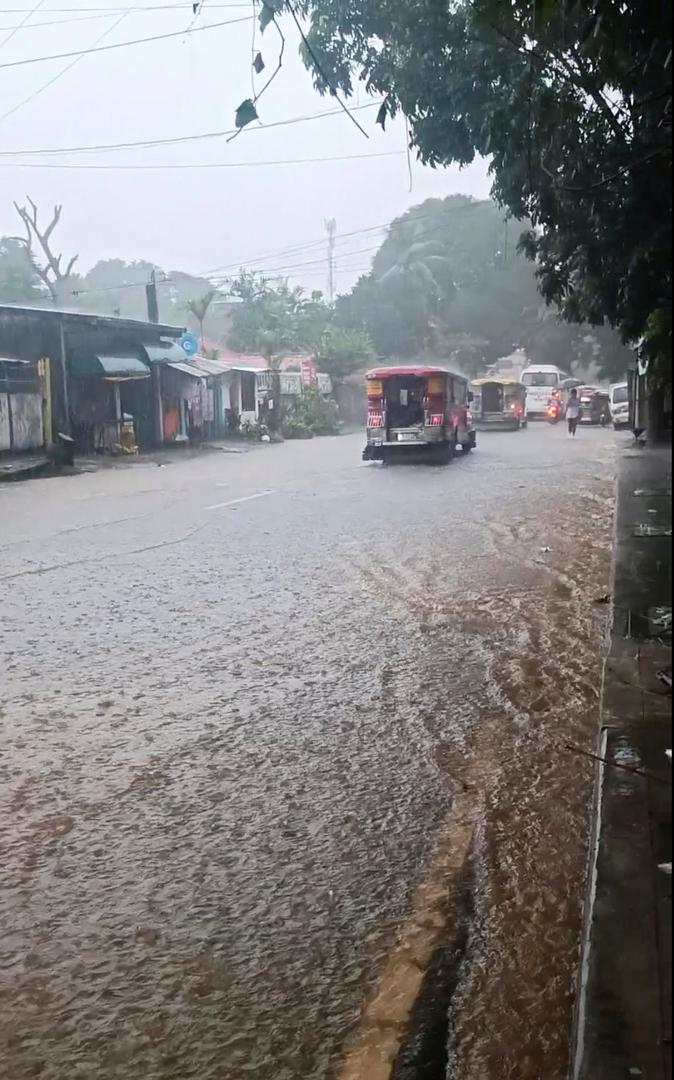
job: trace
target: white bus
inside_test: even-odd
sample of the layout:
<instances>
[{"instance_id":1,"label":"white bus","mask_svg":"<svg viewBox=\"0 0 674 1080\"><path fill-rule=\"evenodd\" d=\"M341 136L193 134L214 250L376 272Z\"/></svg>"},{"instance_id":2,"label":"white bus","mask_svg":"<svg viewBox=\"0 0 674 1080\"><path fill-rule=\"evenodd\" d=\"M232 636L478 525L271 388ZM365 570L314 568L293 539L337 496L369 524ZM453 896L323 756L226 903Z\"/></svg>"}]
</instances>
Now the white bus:
<instances>
[{"instance_id":1,"label":"white bus","mask_svg":"<svg viewBox=\"0 0 674 1080\"><path fill-rule=\"evenodd\" d=\"M563 384L569 376L555 365L532 364L523 371L519 381L526 387L527 393L526 397L527 419L540 418L545 418L547 404L554 391L558 391L561 396Z\"/></svg>"}]
</instances>

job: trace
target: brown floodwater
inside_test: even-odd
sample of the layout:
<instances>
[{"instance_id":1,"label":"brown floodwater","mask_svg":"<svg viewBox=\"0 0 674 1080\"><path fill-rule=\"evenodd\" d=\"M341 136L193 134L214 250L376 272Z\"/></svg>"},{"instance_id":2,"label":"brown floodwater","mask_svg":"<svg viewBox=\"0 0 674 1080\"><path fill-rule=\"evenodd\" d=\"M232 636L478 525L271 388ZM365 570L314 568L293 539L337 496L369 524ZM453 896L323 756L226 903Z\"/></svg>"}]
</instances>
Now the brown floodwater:
<instances>
[{"instance_id":1,"label":"brown floodwater","mask_svg":"<svg viewBox=\"0 0 674 1080\"><path fill-rule=\"evenodd\" d=\"M359 467L357 439L325 440L256 452L234 461L213 455L158 471L137 468L0 489L3 587L0 777L0 1031L0 1074L11 1080L377 1080L404 1051L428 966L445 943L457 941L438 1066L454 1080L563 1080L567 1070L593 779L592 764L566 747L594 748L607 607L594 602L609 589L613 441L609 432L584 432L576 445L549 428L483 439L476 455L447 469Z\"/></svg>"}]
</instances>

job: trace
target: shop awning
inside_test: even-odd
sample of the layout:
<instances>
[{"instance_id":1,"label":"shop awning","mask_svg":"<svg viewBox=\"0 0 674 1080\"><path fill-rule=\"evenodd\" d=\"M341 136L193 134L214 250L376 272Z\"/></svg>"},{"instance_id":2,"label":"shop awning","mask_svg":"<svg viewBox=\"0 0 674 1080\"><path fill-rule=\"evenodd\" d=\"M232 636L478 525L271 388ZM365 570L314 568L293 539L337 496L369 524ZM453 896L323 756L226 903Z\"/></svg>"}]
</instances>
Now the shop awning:
<instances>
[{"instance_id":1,"label":"shop awning","mask_svg":"<svg viewBox=\"0 0 674 1080\"><path fill-rule=\"evenodd\" d=\"M186 361L181 362L170 362L166 365L172 369L197 379L203 380L207 380L207 375Z\"/></svg>"},{"instance_id":2,"label":"shop awning","mask_svg":"<svg viewBox=\"0 0 674 1080\"><path fill-rule=\"evenodd\" d=\"M114 355L101 353L76 355L71 362L71 370L74 374L98 376L110 380L142 379L150 376L150 371L147 365L136 355Z\"/></svg>"},{"instance_id":3,"label":"shop awning","mask_svg":"<svg viewBox=\"0 0 674 1080\"><path fill-rule=\"evenodd\" d=\"M151 344L143 344L142 348L146 354L151 364L170 364L185 363L187 360L187 355L180 345L175 342L167 342L169 343Z\"/></svg>"}]
</instances>

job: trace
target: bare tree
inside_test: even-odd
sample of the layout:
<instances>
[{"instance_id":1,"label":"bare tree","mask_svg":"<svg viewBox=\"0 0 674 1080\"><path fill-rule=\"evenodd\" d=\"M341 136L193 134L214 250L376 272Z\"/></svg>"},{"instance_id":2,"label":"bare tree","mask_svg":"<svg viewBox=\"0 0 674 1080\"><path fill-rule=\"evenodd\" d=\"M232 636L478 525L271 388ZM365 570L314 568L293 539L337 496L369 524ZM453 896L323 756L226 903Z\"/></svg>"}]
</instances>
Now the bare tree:
<instances>
[{"instance_id":1,"label":"bare tree","mask_svg":"<svg viewBox=\"0 0 674 1080\"><path fill-rule=\"evenodd\" d=\"M63 255L54 253L51 246L51 237L61 218L62 205L55 205L50 223L42 230L38 221L38 208L31 198L27 197L28 206L21 206L15 202L14 206L24 224L27 236L14 238L24 244L34 269L47 288L54 304L58 304L65 290L63 286L68 279L79 256L75 255L68 262L63 271L62 266ZM43 262L36 256L35 250L36 244L42 250Z\"/></svg>"}]
</instances>

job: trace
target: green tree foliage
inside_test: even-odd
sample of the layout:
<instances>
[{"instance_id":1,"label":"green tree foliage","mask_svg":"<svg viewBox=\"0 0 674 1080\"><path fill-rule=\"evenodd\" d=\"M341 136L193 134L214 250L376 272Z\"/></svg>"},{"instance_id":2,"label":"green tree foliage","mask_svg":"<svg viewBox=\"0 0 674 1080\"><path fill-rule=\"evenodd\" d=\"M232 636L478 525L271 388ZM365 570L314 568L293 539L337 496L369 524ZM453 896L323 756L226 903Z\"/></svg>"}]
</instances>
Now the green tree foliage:
<instances>
[{"instance_id":1,"label":"green tree foliage","mask_svg":"<svg viewBox=\"0 0 674 1080\"><path fill-rule=\"evenodd\" d=\"M223 308L214 302L218 294L207 279L176 270L166 271L150 261L141 259L128 262L118 258L99 260L73 287L70 305L84 311L141 320L147 319L147 304L145 288L153 274L156 282L160 321L179 326L187 324L203 338L203 320L198 317L198 310L207 296L212 296L207 306L209 331L216 337L225 333L226 323Z\"/></svg>"},{"instance_id":2,"label":"green tree foliage","mask_svg":"<svg viewBox=\"0 0 674 1080\"><path fill-rule=\"evenodd\" d=\"M572 325L561 320L556 309L546 307L537 288L534 267L513 245L513 226L493 202L454 196L428 200L393 222L368 275L360 279L350 294L338 298L335 314L340 325L362 329L370 335L380 356L414 358L425 354L438 359L451 356L468 374L475 374L487 364L522 347L533 360L557 364L566 369L600 368L606 377L623 377L629 357L613 330Z\"/></svg>"},{"instance_id":3,"label":"green tree foliage","mask_svg":"<svg viewBox=\"0 0 674 1080\"><path fill-rule=\"evenodd\" d=\"M299 348L298 333L303 297L302 289L292 288L283 280L275 282L243 270L229 287L229 295L233 302L230 309L230 329L227 341L231 348L241 352L257 352L265 358L271 368L278 367L283 355Z\"/></svg>"},{"instance_id":4,"label":"green tree foliage","mask_svg":"<svg viewBox=\"0 0 674 1080\"><path fill-rule=\"evenodd\" d=\"M315 435L333 435L339 432L339 423L337 407L333 399L324 397L317 389L305 388L301 396L294 399L283 422L283 435L288 438L309 438Z\"/></svg>"},{"instance_id":5,"label":"green tree foliage","mask_svg":"<svg viewBox=\"0 0 674 1080\"><path fill-rule=\"evenodd\" d=\"M325 329L318 342L314 355L319 370L330 375L335 384L344 380L348 375L365 369L374 363L376 355L368 335L364 331L348 329L330 323Z\"/></svg>"},{"instance_id":6,"label":"green tree foliage","mask_svg":"<svg viewBox=\"0 0 674 1080\"><path fill-rule=\"evenodd\" d=\"M408 117L412 143L421 159L430 165L467 164L480 154L490 159L494 179L493 196L515 219L533 223L523 242L524 250L534 261L544 299L557 303L566 320L616 326L627 342L647 335L656 351L668 334L649 336L651 326L671 322L671 5L605 0L554 0L547 2L484 0L389 0L305 0L303 9L309 20L307 60L321 93L338 87L349 94L360 77L371 91L385 98L379 121L400 110Z\"/></svg>"},{"instance_id":7,"label":"green tree foliage","mask_svg":"<svg viewBox=\"0 0 674 1080\"><path fill-rule=\"evenodd\" d=\"M210 289L202 295L188 300L186 306L187 310L197 322L199 327L199 335L201 347L204 348L204 328L206 317L213 301L218 293L216 289Z\"/></svg>"},{"instance_id":8,"label":"green tree foliage","mask_svg":"<svg viewBox=\"0 0 674 1080\"><path fill-rule=\"evenodd\" d=\"M269 428L274 431L280 428L282 419L280 411L280 372L283 356L296 351L315 352L330 317L330 310L323 302L320 293L312 293L308 299L300 287L291 288L284 279L270 280L242 270L238 277L230 284L229 295L231 299L228 343L231 348L243 352L257 352L265 358L272 372L272 398L274 405L269 417Z\"/></svg>"},{"instance_id":9,"label":"green tree foliage","mask_svg":"<svg viewBox=\"0 0 674 1080\"><path fill-rule=\"evenodd\" d=\"M49 299L47 291L42 284L33 264L28 250L25 244L13 238L3 237L0 241L0 303L35 304Z\"/></svg>"},{"instance_id":10,"label":"green tree foliage","mask_svg":"<svg viewBox=\"0 0 674 1080\"><path fill-rule=\"evenodd\" d=\"M233 349L244 352L258 352L266 358L272 368L277 367L284 355L294 351L315 354L332 316L331 309L324 303L321 292L312 292L308 298L301 287L290 287L284 279L268 279L246 271L242 271L230 285L228 291L230 299L228 344Z\"/></svg>"}]
</instances>

